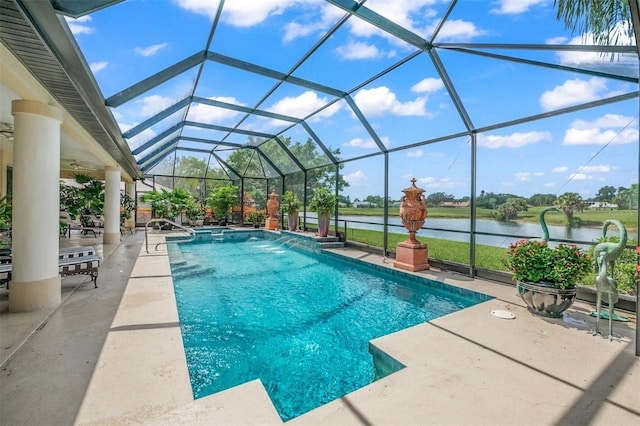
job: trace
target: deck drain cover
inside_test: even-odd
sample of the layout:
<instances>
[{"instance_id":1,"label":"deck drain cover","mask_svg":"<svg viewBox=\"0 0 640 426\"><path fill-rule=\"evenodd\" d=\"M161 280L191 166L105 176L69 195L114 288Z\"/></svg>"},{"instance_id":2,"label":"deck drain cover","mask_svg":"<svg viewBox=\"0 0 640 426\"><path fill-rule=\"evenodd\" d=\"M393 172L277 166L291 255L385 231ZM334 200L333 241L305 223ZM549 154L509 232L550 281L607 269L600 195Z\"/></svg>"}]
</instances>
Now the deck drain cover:
<instances>
[{"instance_id":1,"label":"deck drain cover","mask_svg":"<svg viewBox=\"0 0 640 426\"><path fill-rule=\"evenodd\" d=\"M492 310L491 313L494 316L505 319L515 319L515 314L509 311L503 310Z\"/></svg>"}]
</instances>

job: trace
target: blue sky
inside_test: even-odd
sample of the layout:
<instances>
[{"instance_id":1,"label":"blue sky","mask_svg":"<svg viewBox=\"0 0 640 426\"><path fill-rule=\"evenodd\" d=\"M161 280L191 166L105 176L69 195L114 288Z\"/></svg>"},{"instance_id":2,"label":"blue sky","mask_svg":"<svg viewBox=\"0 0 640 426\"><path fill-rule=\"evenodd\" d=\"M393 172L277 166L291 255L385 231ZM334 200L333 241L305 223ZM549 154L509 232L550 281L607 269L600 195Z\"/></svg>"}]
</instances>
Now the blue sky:
<instances>
[{"instance_id":1,"label":"blue sky","mask_svg":"<svg viewBox=\"0 0 640 426\"><path fill-rule=\"evenodd\" d=\"M638 99L629 100L478 134L477 191L507 192L525 196L541 193L577 192L587 199L605 185L629 187L638 180ZM67 20L106 99L137 82L205 48L219 2L207 0L129 0L76 20ZM473 126L478 128L637 91L637 83L501 60L439 48L434 51L445 68ZM324 1L262 0L227 0L209 50L286 74L345 13ZM387 74L354 91L351 96L385 146L391 150L465 131L464 123L429 56L423 52ZM552 0L513 0L491 1L460 0L433 42L438 43L592 44L590 34L572 35L556 20ZM353 16L304 63L293 72L294 76L347 92L416 51L412 46ZM413 176L427 193L444 192L460 197L470 194L471 151L468 136L393 152L389 158L390 172L389 195L397 200ZM323 143L332 149L340 148L343 160L378 152L377 145L345 101L340 100L306 120ZM237 105L255 107L277 81L210 61L206 62L194 95ZM589 52L482 48L485 52L559 65L605 71L638 78L638 59L632 54L621 55L615 60ZM199 72L196 67L113 110L123 132L188 95ZM365 6L429 41L450 2L435 0L368 0ZM301 118L335 100L334 95L284 82L257 107L263 110ZM350 185L344 193L353 199L383 194L383 156L346 163L343 172ZM242 119L243 113L194 103L186 119L233 127ZM253 116L238 127L268 133L278 133L290 125L283 121ZM181 119L183 111L129 141L133 149ZM188 128L183 135L215 139L223 138L223 132ZM302 126L296 126L283 135L303 142L310 136ZM206 148L197 142L180 142L182 148ZM235 135L228 141L246 143L246 136ZM621 36L622 43L633 44L632 40ZM178 150L178 155L201 155Z\"/></svg>"}]
</instances>

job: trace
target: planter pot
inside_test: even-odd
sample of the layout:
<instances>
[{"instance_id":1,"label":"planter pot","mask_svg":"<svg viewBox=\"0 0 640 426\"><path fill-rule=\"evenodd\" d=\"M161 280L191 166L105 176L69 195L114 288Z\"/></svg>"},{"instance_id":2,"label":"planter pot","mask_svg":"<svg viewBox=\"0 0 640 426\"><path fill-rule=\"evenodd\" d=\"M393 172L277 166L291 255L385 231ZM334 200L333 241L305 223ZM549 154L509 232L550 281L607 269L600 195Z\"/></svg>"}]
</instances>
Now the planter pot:
<instances>
[{"instance_id":1,"label":"planter pot","mask_svg":"<svg viewBox=\"0 0 640 426\"><path fill-rule=\"evenodd\" d=\"M421 243L415 239L415 233L423 226L427 212L425 197L422 195L424 190L415 186L416 179L413 177L411 186L402 190L406 195L402 197L402 201L399 210L399 215L405 228L409 231L409 238L402 243L407 246L411 246L422 247Z\"/></svg>"},{"instance_id":2,"label":"planter pot","mask_svg":"<svg viewBox=\"0 0 640 426\"><path fill-rule=\"evenodd\" d=\"M255 228L260 228L260 223L254 223L253 226Z\"/></svg>"},{"instance_id":3,"label":"planter pot","mask_svg":"<svg viewBox=\"0 0 640 426\"><path fill-rule=\"evenodd\" d=\"M529 311L538 315L555 318L562 318L563 312L567 309L574 303L576 296L576 288L560 289L548 283L517 282L517 288L518 294L525 303Z\"/></svg>"},{"instance_id":4,"label":"planter pot","mask_svg":"<svg viewBox=\"0 0 640 426\"><path fill-rule=\"evenodd\" d=\"M295 231L297 230L298 220L298 212L297 211L288 213L288 230L291 231Z\"/></svg>"},{"instance_id":5,"label":"planter pot","mask_svg":"<svg viewBox=\"0 0 640 426\"><path fill-rule=\"evenodd\" d=\"M329 229L330 217L330 213L328 212L318 212L318 233L319 237L327 237Z\"/></svg>"}]
</instances>

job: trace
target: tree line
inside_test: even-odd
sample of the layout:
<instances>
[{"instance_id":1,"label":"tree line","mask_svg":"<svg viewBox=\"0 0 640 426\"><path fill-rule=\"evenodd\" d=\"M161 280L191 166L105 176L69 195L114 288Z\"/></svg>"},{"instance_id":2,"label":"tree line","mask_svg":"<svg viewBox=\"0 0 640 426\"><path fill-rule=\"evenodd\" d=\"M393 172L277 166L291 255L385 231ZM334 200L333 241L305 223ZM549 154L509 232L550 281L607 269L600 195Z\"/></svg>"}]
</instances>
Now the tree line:
<instances>
[{"instance_id":1,"label":"tree line","mask_svg":"<svg viewBox=\"0 0 640 426\"><path fill-rule=\"evenodd\" d=\"M600 202L614 204L620 209L638 208L638 184L633 184L628 188L624 187L602 186L593 198L585 199L575 193L568 192L559 196L554 194L535 194L528 198L509 193L498 193L481 191L476 200L477 208L498 209L506 204L516 205L520 203L524 205L534 207L555 205L560 199L560 204L571 204L578 210L584 209L587 202ZM446 202L470 202L470 196L459 197L443 192L435 192L424 196L428 206L440 206ZM376 195L369 195L361 200L356 198L353 203L364 201L373 207L384 207L384 197ZM348 197L342 197L340 201L349 206L353 205Z\"/></svg>"}]
</instances>

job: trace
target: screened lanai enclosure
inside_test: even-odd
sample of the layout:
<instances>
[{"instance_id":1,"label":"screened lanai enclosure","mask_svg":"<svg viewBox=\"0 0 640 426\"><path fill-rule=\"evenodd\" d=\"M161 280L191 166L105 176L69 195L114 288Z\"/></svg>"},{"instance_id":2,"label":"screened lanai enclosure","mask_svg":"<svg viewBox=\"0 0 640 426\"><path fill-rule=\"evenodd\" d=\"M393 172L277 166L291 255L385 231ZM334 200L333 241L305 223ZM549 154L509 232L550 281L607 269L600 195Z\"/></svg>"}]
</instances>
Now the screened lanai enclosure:
<instances>
[{"instance_id":1,"label":"screened lanai enclosure","mask_svg":"<svg viewBox=\"0 0 640 426\"><path fill-rule=\"evenodd\" d=\"M390 235L407 233L397 219L397 206L412 178L424 190L429 214L417 237L429 240L430 256L472 275L499 268L487 259L516 239L542 236L536 220L527 224L499 210L511 200L522 199L533 213L566 195L583 201L576 214L602 212L571 224L552 227L551 241L571 241L587 245L600 237L607 210L625 219L632 239L638 239L639 111L638 1L617 1L601 27L566 22L562 7L573 2L535 1L420 0L234 1L89 1L52 0L52 4L73 46L84 60L103 99L109 119L115 121L147 189L184 188L202 200L217 186L234 184L243 202L235 220L242 224L245 205L264 209L269 192L295 191L306 205L317 187L329 187L340 199L333 218L333 231L346 240L358 242L360 230L377 230L381 237L359 241L387 253L395 249ZM465 245L462 258L442 249L442 240ZM314 225L314 216L308 212L302 217L303 226ZM39 6L24 4L34 14Z\"/></svg>"}]
</instances>

